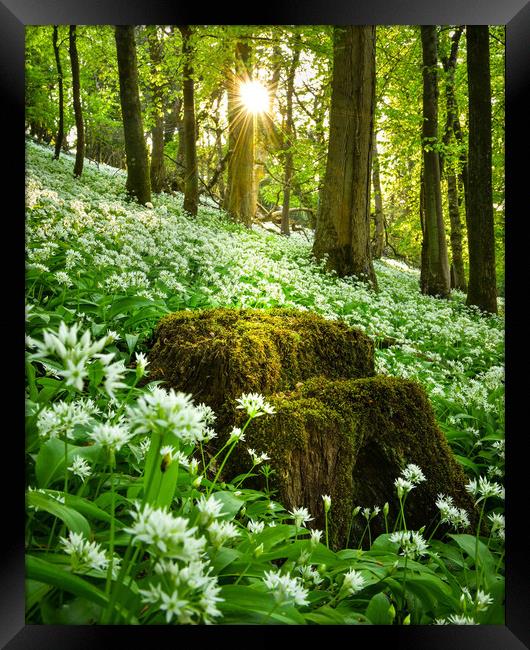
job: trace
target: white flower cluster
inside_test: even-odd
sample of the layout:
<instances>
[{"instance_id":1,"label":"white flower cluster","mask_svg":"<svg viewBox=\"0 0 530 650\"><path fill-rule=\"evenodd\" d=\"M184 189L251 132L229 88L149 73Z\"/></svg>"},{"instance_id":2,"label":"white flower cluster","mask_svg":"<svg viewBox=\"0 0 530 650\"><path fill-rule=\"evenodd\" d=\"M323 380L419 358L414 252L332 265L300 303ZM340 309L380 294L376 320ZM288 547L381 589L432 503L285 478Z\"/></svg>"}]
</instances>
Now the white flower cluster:
<instances>
[{"instance_id":1,"label":"white flower cluster","mask_svg":"<svg viewBox=\"0 0 530 650\"><path fill-rule=\"evenodd\" d=\"M103 572L107 571L110 561L102 547L94 541L90 542L84 537L82 533L76 533L70 530L68 538L61 537L60 541L65 553L70 556L71 566L74 571L84 572L90 570L94 570ZM114 577L116 577L121 559L114 555L112 571Z\"/></svg>"},{"instance_id":2,"label":"white flower cluster","mask_svg":"<svg viewBox=\"0 0 530 650\"><path fill-rule=\"evenodd\" d=\"M112 337L105 336L98 340L92 341L90 330L86 329L78 340L79 323L75 323L69 328L62 320L57 332L44 330L42 341L30 338L28 342L28 346L37 350L28 357L47 364L56 369L57 375L66 380L66 385L74 387L77 391L83 391L84 383L88 376L88 365L99 360L105 373L104 387L107 393L111 398L115 399L115 391L126 386L122 381L126 371L123 361L111 362L116 353L101 354L101 352ZM62 365L56 365L58 360Z\"/></svg>"},{"instance_id":3,"label":"white flower cluster","mask_svg":"<svg viewBox=\"0 0 530 650\"><path fill-rule=\"evenodd\" d=\"M394 482L397 492L397 494L400 499L405 496L420 483L426 480L422 470L417 465L410 463L405 467L400 476Z\"/></svg>"},{"instance_id":4,"label":"white flower cluster","mask_svg":"<svg viewBox=\"0 0 530 650\"><path fill-rule=\"evenodd\" d=\"M190 562L198 560L205 549L206 538L196 536L197 527L189 527L189 522L186 518L175 516L163 508L154 508L147 504L142 508L140 504L136 504L136 510L131 513L133 520L132 526L124 528L124 532L131 535L134 543L144 543L152 554Z\"/></svg>"},{"instance_id":5,"label":"white flower cluster","mask_svg":"<svg viewBox=\"0 0 530 650\"><path fill-rule=\"evenodd\" d=\"M99 409L91 399L80 399L72 402L61 401L53 403L50 407L44 407L39 413L37 419L37 428L41 437L45 438L60 437L66 435L72 438L75 425L86 425L90 423L93 417L99 413Z\"/></svg>"},{"instance_id":6,"label":"white flower cluster","mask_svg":"<svg viewBox=\"0 0 530 650\"><path fill-rule=\"evenodd\" d=\"M469 480L466 486L466 490L473 496L478 498L476 504L485 499L492 497L497 497L504 500L505 494L505 488L496 482L490 482L487 478L480 476L478 480L474 479Z\"/></svg>"},{"instance_id":7,"label":"white flower cluster","mask_svg":"<svg viewBox=\"0 0 530 650\"><path fill-rule=\"evenodd\" d=\"M142 602L151 605L165 613L166 623L189 624L211 624L214 618L218 617L222 614L216 605L224 600L218 595L221 589L218 585L216 576L210 576L211 568L204 560L194 560L183 566L177 562L161 558L156 564L154 570L158 580L147 589L140 589Z\"/></svg>"},{"instance_id":8,"label":"white flower cluster","mask_svg":"<svg viewBox=\"0 0 530 650\"><path fill-rule=\"evenodd\" d=\"M266 414L274 414L274 408L267 402L261 394L255 393L241 394L241 397L236 399L238 405L236 408L244 410L247 412L248 416L252 418L259 417Z\"/></svg>"},{"instance_id":9,"label":"white flower cluster","mask_svg":"<svg viewBox=\"0 0 530 650\"><path fill-rule=\"evenodd\" d=\"M279 570L277 571L267 571L264 575L263 581L268 590L272 592L277 603L282 605L291 604L302 606L307 605L309 592L303 585L301 578L295 576L294 578L287 574L281 575Z\"/></svg>"},{"instance_id":10,"label":"white flower cluster","mask_svg":"<svg viewBox=\"0 0 530 650\"><path fill-rule=\"evenodd\" d=\"M169 392L156 386L153 390L144 392L137 401L135 405L127 407L127 413L130 424L136 434L169 431L178 439L185 443L195 443L204 439L205 429L205 423L204 419L205 411L193 405L191 396L180 392L176 392L171 388Z\"/></svg>"},{"instance_id":11,"label":"white flower cluster","mask_svg":"<svg viewBox=\"0 0 530 650\"><path fill-rule=\"evenodd\" d=\"M465 509L459 508L454 505L453 497L439 494L436 501L436 507L440 510L441 522L450 524L452 526L456 529L465 529L469 527L470 523L468 515Z\"/></svg>"},{"instance_id":12,"label":"white flower cluster","mask_svg":"<svg viewBox=\"0 0 530 650\"><path fill-rule=\"evenodd\" d=\"M428 544L420 532L414 531L398 531L393 533L389 536L389 540L395 543L398 543L401 549L401 554L411 559L416 559L428 553Z\"/></svg>"}]
</instances>

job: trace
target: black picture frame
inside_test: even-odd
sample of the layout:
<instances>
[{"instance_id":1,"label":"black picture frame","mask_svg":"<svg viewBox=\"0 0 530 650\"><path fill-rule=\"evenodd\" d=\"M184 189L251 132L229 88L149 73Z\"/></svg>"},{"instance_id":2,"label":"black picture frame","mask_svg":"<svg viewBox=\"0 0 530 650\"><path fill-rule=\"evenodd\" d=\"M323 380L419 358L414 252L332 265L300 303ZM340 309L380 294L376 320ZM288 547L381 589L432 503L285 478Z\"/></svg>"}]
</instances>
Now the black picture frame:
<instances>
[{"instance_id":1,"label":"black picture frame","mask_svg":"<svg viewBox=\"0 0 530 650\"><path fill-rule=\"evenodd\" d=\"M530 3L526 0L446 0L442 3L427 3L423 0L269 0L261 6L218 3L214 9L200 3L170 3L165 0L0 0L0 85L3 134L3 160L9 162L2 174L4 200L10 195L14 209L3 211L5 242L4 252L14 251L17 273L5 275L4 288L12 292L9 314L0 319L5 350L15 357L8 367L21 369L23 375L22 342L24 327L21 314L24 290L15 282L19 278L24 285L23 219L20 215L24 192L24 156L22 147L24 106L24 29L26 25L79 24L489 24L506 25L507 50L506 89L506 387L507 456L506 515L507 522L506 603L506 626L427 626L395 627L367 626L323 628L299 626L295 628L261 627L258 635L244 626L152 627L106 626L26 626L24 620L24 498L23 477L24 437L20 419L8 427L4 419L3 470L8 475L11 464L18 478L5 480L10 489L2 493L3 551L0 561L0 645L11 650L76 648L80 650L112 647L116 644L145 643L176 643L185 648L191 643L219 643L222 635L228 643L253 643L281 638L282 642L301 643L339 638L355 645L388 641L395 648L514 650L530 647L530 595L526 537L527 491L524 486L525 454L528 426L525 422L526 389L524 378L527 335L523 312L525 298L517 288L526 253L525 223L527 174L523 160L528 159L528 88L530 80ZM4 395L23 395L17 376L3 367ZM23 414L23 396L18 403L10 397L6 401L7 412L16 402ZM524 459L520 472L517 466L518 458Z\"/></svg>"}]
</instances>

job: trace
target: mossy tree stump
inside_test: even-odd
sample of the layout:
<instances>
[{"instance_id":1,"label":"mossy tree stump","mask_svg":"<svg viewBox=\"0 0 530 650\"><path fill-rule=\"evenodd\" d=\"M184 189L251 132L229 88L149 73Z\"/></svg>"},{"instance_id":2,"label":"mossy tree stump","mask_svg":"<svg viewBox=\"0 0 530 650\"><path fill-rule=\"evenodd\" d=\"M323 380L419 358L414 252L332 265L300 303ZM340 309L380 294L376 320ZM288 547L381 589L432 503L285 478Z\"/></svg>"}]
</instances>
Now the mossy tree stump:
<instances>
[{"instance_id":1,"label":"mossy tree stump","mask_svg":"<svg viewBox=\"0 0 530 650\"><path fill-rule=\"evenodd\" d=\"M269 454L274 474L271 486L277 490L277 498L288 508L306 506L315 518L311 526L322 528L324 524L322 494L332 496L330 528L332 546L339 548L347 542L351 511L355 506L370 507L390 502L392 524L399 509L393 482L408 463L416 463L428 478L408 495L405 512L408 529L436 526L439 517L435 503L439 492L452 496L456 504L467 509L473 522L473 502L465 490L465 476L437 425L432 408L422 387L414 381L374 375L373 342L362 333L338 321L331 321L312 313L287 309L259 310L215 309L202 311L185 311L170 315L161 320L154 334L154 343L149 354L151 380L161 378L166 386L192 394L196 402L205 402L218 414L219 443L223 443L230 428L244 420L244 414L236 410L235 399L243 393L256 392L266 395L277 413L254 420L247 429L245 443L237 445L226 467L226 479L249 470L247 446ZM358 516L352 524L350 541L357 542L366 522ZM381 517L370 522L373 535L384 532ZM264 487L256 476L253 487Z\"/></svg>"},{"instance_id":2,"label":"mossy tree stump","mask_svg":"<svg viewBox=\"0 0 530 650\"><path fill-rule=\"evenodd\" d=\"M373 342L365 335L341 322L329 320L310 312L279 308L270 310L236 309L220 308L201 311L183 311L168 315L159 322L154 334L154 343L149 353L150 369L149 380L162 379L166 386L191 393L196 402L205 402L217 413L219 430L234 424L235 400L243 393L256 392L266 395L295 388L296 384L314 376L321 375L334 379L374 376Z\"/></svg>"}]
</instances>

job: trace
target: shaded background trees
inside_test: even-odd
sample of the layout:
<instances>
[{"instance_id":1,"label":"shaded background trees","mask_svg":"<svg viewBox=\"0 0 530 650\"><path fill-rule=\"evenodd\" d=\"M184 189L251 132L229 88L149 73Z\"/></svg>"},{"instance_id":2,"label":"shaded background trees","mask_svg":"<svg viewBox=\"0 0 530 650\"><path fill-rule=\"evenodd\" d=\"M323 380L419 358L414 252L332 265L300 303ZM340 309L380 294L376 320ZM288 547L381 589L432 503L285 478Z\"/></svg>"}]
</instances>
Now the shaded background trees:
<instances>
[{"instance_id":1,"label":"shaded background trees","mask_svg":"<svg viewBox=\"0 0 530 650\"><path fill-rule=\"evenodd\" d=\"M337 83L333 78L334 30L328 26L197 26L189 33L184 26L137 26L134 31L137 59L137 143L143 141L148 161L142 167L154 192L182 191L186 196L186 209L193 214L202 202L224 207L232 218L248 226L260 222L276 232L313 228L318 214L317 241L322 242L323 214L336 215L330 200L343 207L350 199L339 201L325 181L329 162L346 173L345 165L337 165L339 150L335 143L332 92ZM430 270L434 259L430 243L438 241L438 251L448 250L439 259L441 283L428 280L427 292L448 296L446 260L452 289L464 290L471 279L468 302L493 312L494 293L504 293L504 28L483 27L489 47L481 44L482 73L487 59L490 68L491 124L479 120L483 133L478 135L472 109L474 53L463 26L430 26L430 39L438 45L428 67L436 77L437 113L423 120L423 51L420 27L380 26L375 31L375 90L371 90L372 74L359 75L364 68L345 61L352 83L366 96L375 93L373 124L359 122L354 144L363 146L344 157L346 166L357 157L348 173L358 187L369 184L369 191L350 192L359 205L349 210L351 233L365 244L367 227L369 251L353 256L363 263L344 265L343 273L371 274L369 258L390 255L420 268L423 248L431 253ZM84 150L88 159L127 169L131 178L136 173L128 158L124 122L120 90L128 73L119 67L113 26L72 26L79 73L72 55L69 26L27 27L26 118L28 135L61 149ZM468 210L475 199L470 193L472 152L486 151L485 131L489 133L491 194L478 197L489 205ZM243 78L261 82L270 89L267 111L253 113L241 104L239 83ZM473 233L479 219L487 219L489 235L484 248L477 248ZM430 189L437 165L429 160L438 158L439 197L432 203L431 190L421 193L422 176ZM475 260L487 278L489 300L476 290ZM419 217L423 209L429 226L436 224L438 235L425 239ZM315 253L321 258L325 248L316 242ZM146 190L130 193L148 201ZM436 219L427 205L435 205ZM359 119L355 109L349 119ZM370 146L364 144L371 133Z\"/></svg>"}]
</instances>

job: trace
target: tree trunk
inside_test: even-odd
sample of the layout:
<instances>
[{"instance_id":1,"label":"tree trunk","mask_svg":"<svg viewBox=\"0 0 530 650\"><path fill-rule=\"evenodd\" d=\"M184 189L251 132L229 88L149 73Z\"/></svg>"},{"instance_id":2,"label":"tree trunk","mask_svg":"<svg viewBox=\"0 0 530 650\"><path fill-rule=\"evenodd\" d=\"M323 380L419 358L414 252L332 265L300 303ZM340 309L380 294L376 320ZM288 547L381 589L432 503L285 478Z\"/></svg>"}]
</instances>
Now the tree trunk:
<instances>
[{"instance_id":1,"label":"tree trunk","mask_svg":"<svg viewBox=\"0 0 530 650\"><path fill-rule=\"evenodd\" d=\"M469 119L468 204L467 220L469 263L469 278L467 304L474 305L487 312L497 313L497 304L492 186L491 99L489 56L489 26L467 26L467 59L469 102Z\"/></svg>"},{"instance_id":2,"label":"tree trunk","mask_svg":"<svg viewBox=\"0 0 530 650\"><path fill-rule=\"evenodd\" d=\"M293 141L293 107L292 109L294 86L294 79L296 70L300 57L300 37L298 34L293 41L293 54L288 73L287 84L287 98L285 127L284 172L282 215L281 224L281 233L286 236L290 235L289 211L290 207L291 181L293 173L293 155L292 151Z\"/></svg>"},{"instance_id":3,"label":"tree trunk","mask_svg":"<svg viewBox=\"0 0 530 650\"><path fill-rule=\"evenodd\" d=\"M64 139L64 100L63 75L58 44L58 25L53 25L53 47L57 70L59 94L59 104L58 108L59 116L59 121L57 134L55 144L54 155L54 159L58 159L60 154Z\"/></svg>"},{"instance_id":4,"label":"tree trunk","mask_svg":"<svg viewBox=\"0 0 530 650\"><path fill-rule=\"evenodd\" d=\"M374 132L373 141L372 176L375 205L375 227L373 253L373 257L377 259L381 258L383 253L385 240L384 223L384 217L380 176L380 171L378 154L376 136Z\"/></svg>"},{"instance_id":5,"label":"tree trunk","mask_svg":"<svg viewBox=\"0 0 530 650\"><path fill-rule=\"evenodd\" d=\"M192 59L193 55L192 46L190 40L192 31L189 25L179 26L182 35L183 73L183 91L184 119L183 123L185 171L184 176L184 210L196 216L198 208L198 170L196 144L196 129L194 95L193 64Z\"/></svg>"},{"instance_id":6,"label":"tree trunk","mask_svg":"<svg viewBox=\"0 0 530 650\"><path fill-rule=\"evenodd\" d=\"M228 87L229 154L227 190L225 197L225 208L232 218L250 227L256 211L256 194L254 190L254 116L241 105L239 90L240 81L250 78L250 46L246 43L238 42L236 46L236 74L229 74Z\"/></svg>"},{"instance_id":7,"label":"tree trunk","mask_svg":"<svg viewBox=\"0 0 530 650\"><path fill-rule=\"evenodd\" d=\"M80 85L79 62L76 40L76 25L70 25L69 34L69 50L72 73L72 86L74 110L77 134L76 155L74 167L74 177L80 177L82 173L84 160L85 150L84 125L80 95Z\"/></svg>"},{"instance_id":8,"label":"tree trunk","mask_svg":"<svg viewBox=\"0 0 530 650\"><path fill-rule=\"evenodd\" d=\"M116 25L115 30L115 36L117 52L121 105L127 164L127 174L126 189L130 196L135 197L142 204L149 202L151 198L148 155L144 135L138 87L138 80L136 50L134 31L134 26L126 25Z\"/></svg>"},{"instance_id":9,"label":"tree trunk","mask_svg":"<svg viewBox=\"0 0 530 650\"><path fill-rule=\"evenodd\" d=\"M458 193L458 179L453 169L451 172L446 173L447 185L448 208L450 220L451 232L450 236L452 256L451 273L451 287L466 292L466 281L463 261L462 228L460 217L460 209Z\"/></svg>"},{"instance_id":10,"label":"tree trunk","mask_svg":"<svg viewBox=\"0 0 530 650\"><path fill-rule=\"evenodd\" d=\"M164 156L164 99L160 85L155 81L151 88L155 121L151 131L152 145L150 171L151 192L157 193L161 192L164 186L165 179ZM163 54L163 46L157 35L157 28L155 25L149 35L149 49L151 63L156 72L162 62Z\"/></svg>"},{"instance_id":11,"label":"tree trunk","mask_svg":"<svg viewBox=\"0 0 530 650\"><path fill-rule=\"evenodd\" d=\"M443 218L440 179L440 165L438 152L435 147L438 141L438 97L437 74L437 37L436 26L421 26L421 35L423 55L423 119L422 136L424 175L424 223L425 269L422 268L421 289L424 294L446 297L450 294L450 277L445 230Z\"/></svg>"},{"instance_id":12,"label":"tree trunk","mask_svg":"<svg viewBox=\"0 0 530 650\"><path fill-rule=\"evenodd\" d=\"M375 87L375 26L343 26L334 28L334 53L329 140L326 169L317 218L313 251L316 258L320 259L327 255L327 267L336 271L339 276L355 275L376 287L376 280L371 258L370 241L370 175Z\"/></svg>"},{"instance_id":13,"label":"tree trunk","mask_svg":"<svg viewBox=\"0 0 530 650\"><path fill-rule=\"evenodd\" d=\"M447 191L448 207L451 229L450 241L452 258L451 269L451 287L466 292L466 282L463 259L462 227L460 217L460 205L458 181L456 174L454 161L444 155L441 159L441 167L444 171L447 182ZM446 123L444 137L444 150L449 146L453 137L460 143L455 131L461 135L455 91L455 74L459 41L464 27L458 27L451 38L451 47L449 56L443 57L442 62L445 71ZM467 174L466 165L466 156L463 152L464 161L460 160L462 172Z\"/></svg>"}]
</instances>

